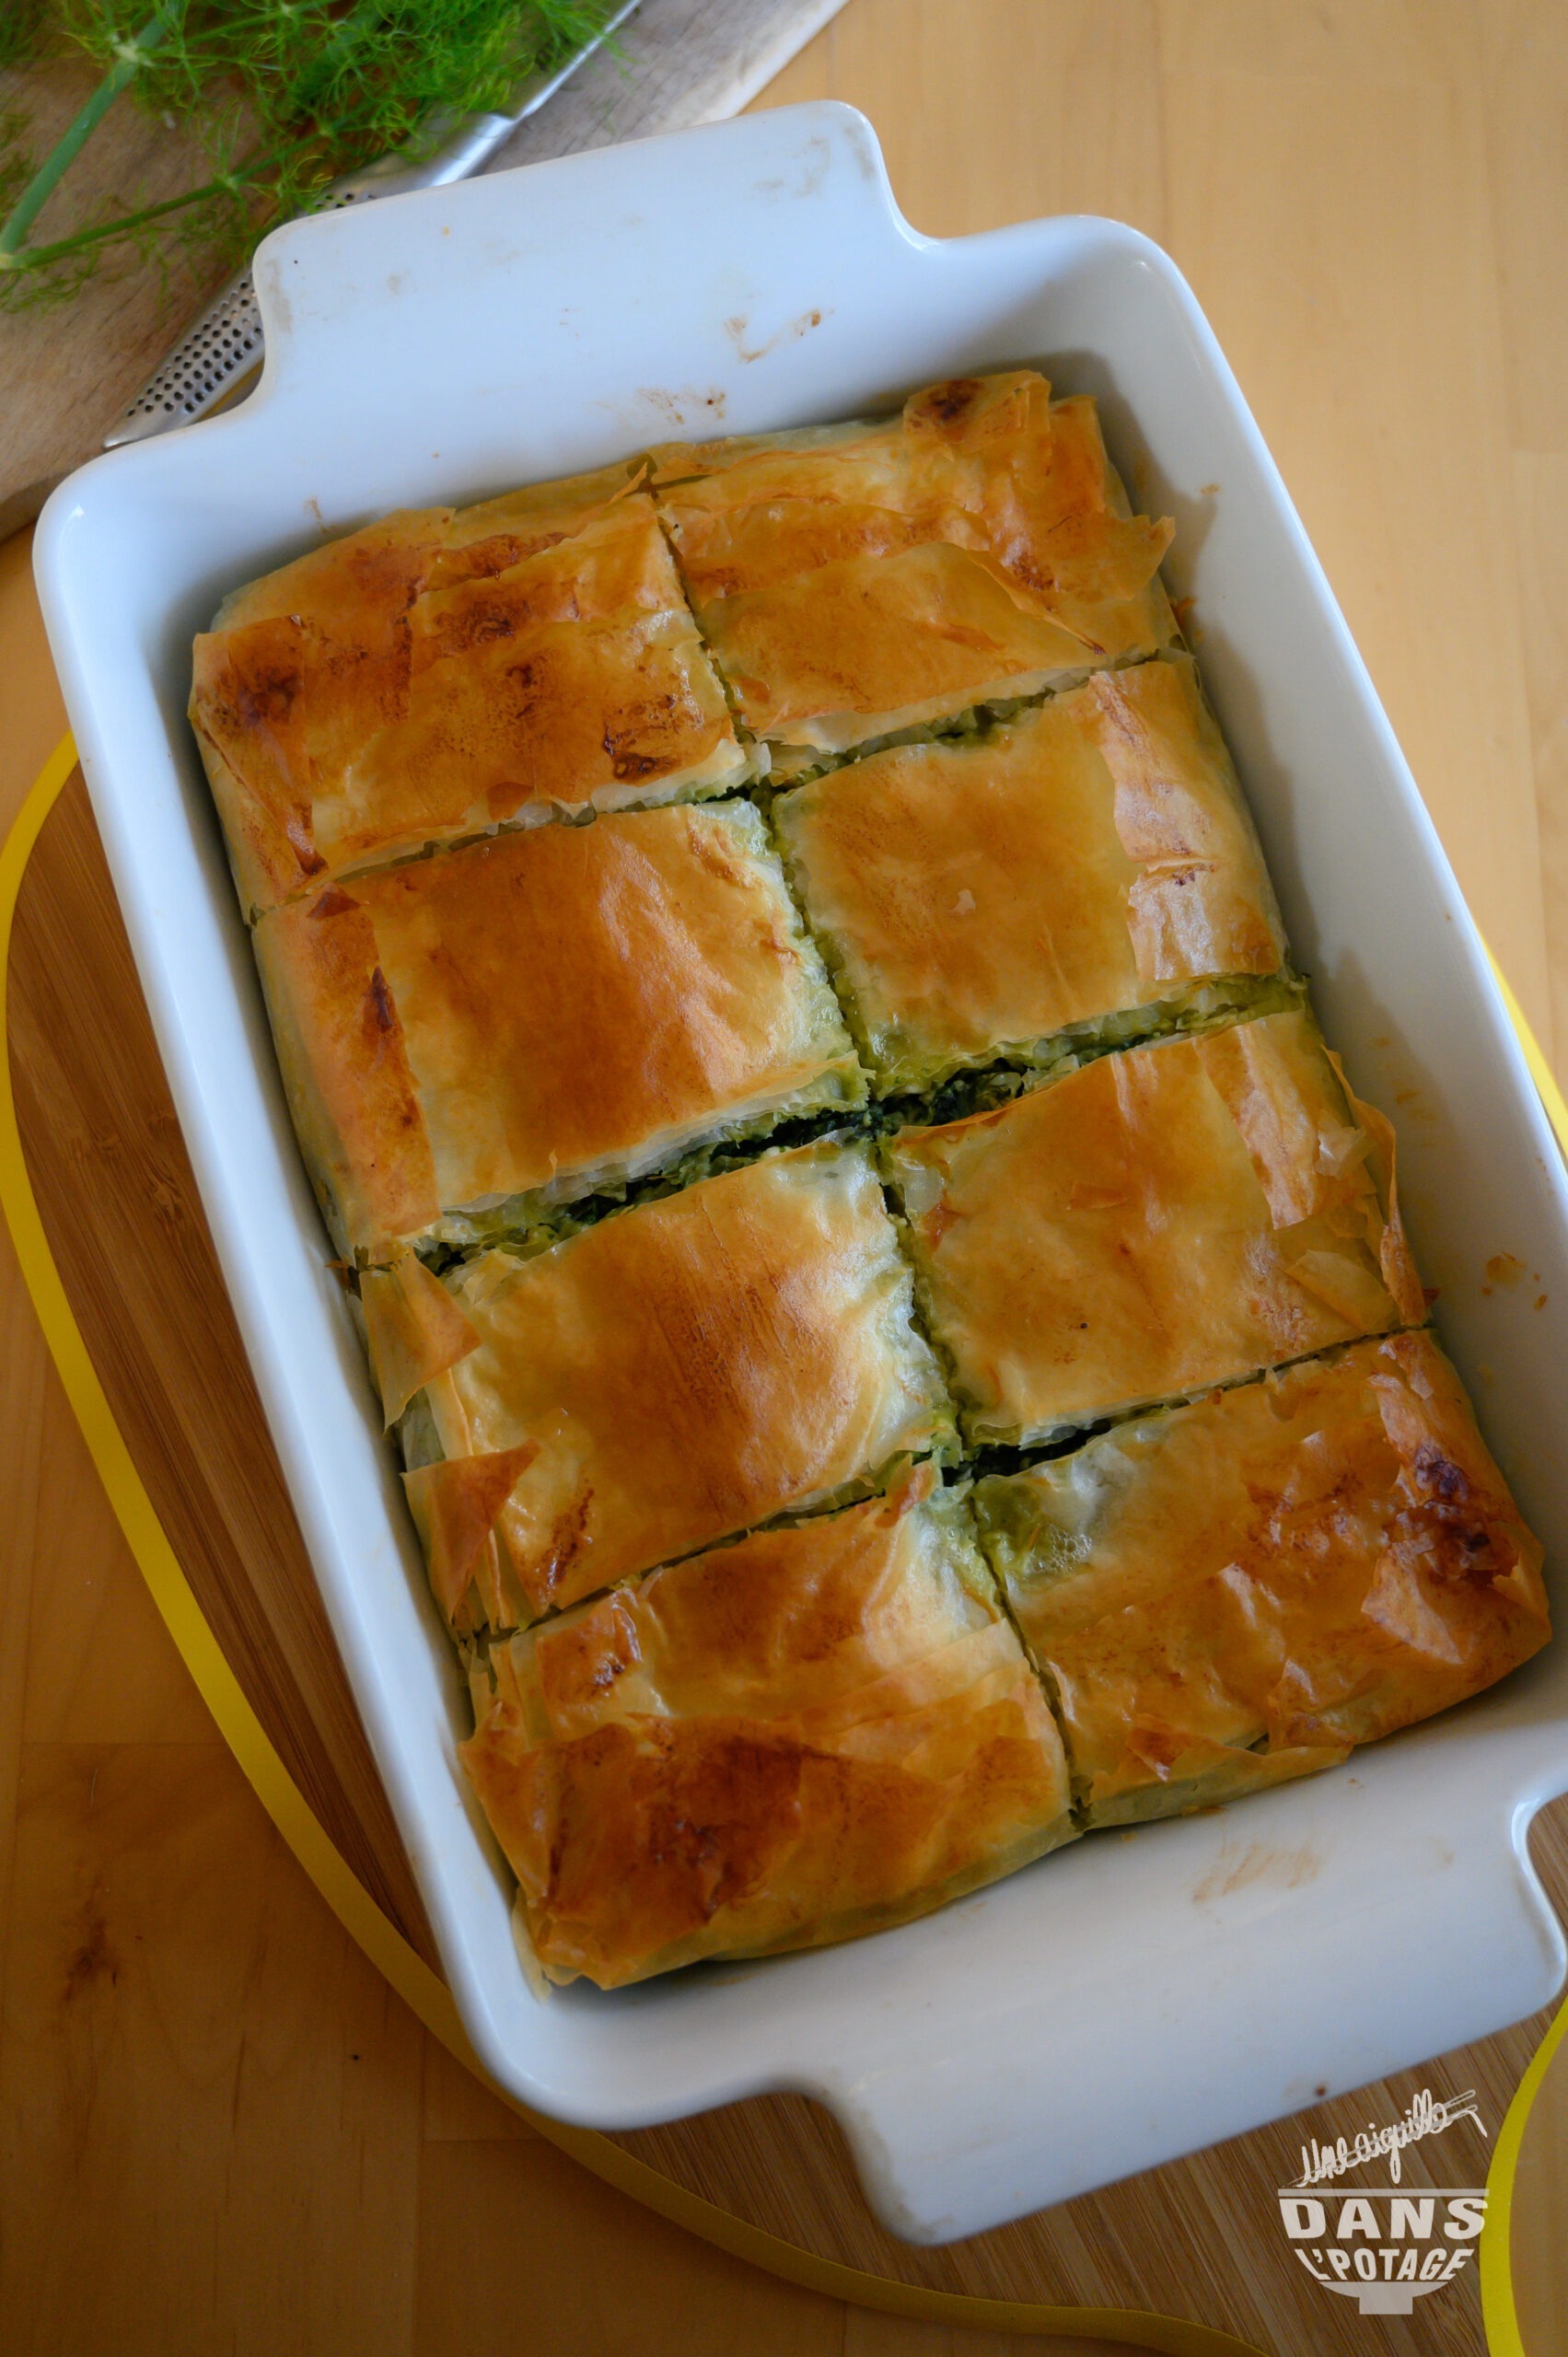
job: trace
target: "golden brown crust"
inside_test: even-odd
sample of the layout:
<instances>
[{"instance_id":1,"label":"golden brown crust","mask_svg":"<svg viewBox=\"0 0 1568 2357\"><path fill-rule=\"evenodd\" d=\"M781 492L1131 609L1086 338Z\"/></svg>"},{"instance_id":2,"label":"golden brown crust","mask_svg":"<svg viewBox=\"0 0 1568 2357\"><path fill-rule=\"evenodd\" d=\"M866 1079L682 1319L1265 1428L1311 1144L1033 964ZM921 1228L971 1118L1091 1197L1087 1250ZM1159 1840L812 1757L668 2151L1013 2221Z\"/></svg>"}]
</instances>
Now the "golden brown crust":
<instances>
[{"instance_id":1,"label":"golden brown crust","mask_svg":"<svg viewBox=\"0 0 1568 2357\"><path fill-rule=\"evenodd\" d=\"M1387 1220L1379 1244L1378 1257L1383 1282L1399 1308L1402 1322L1416 1325L1423 1320L1430 1304L1403 1227L1398 1195L1396 1133L1390 1121L1379 1109L1355 1095L1349 1086L1341 1058L1331 1050L1325 1052L1355 1119L1371 1141L1372 1154L1387 1211Z\"/></svg>"},{"instance_id":2,"label":"golden brown crust","mask_svg":"<svg viewBox=\"0 0 1568 2357\"><path fill-rule=\"evenodd\" d=\"M1128 928L1138 988L1146 999L1162 984L1209 975L1274 973L1283 959L1283 935L1261 854L1225 742L1204 702L1195 668L1184 654L1162 661L1096 675L1070 700L1075 722L1098 752L1110 787L1115 830L1121 848L1138 871L1129 887Z\"/></svg>"},{"instance_id":3,"label":"golden brown crust","mask_svg":"<svg viewBox=\"0 0 1568 2357\"><path fill-rule=\"evenodd\" d=\"M405 1493L424 1550L433 1593L448 1620L454 1620L476 1579L487 1611L497 1620L505 1616L505 1604L496 1572L492 1533L507 1500L540 1451L532 1441L490 1454L437 1461L403 1475Z\"/></svg>"},{"instance_id":4,"label":"golden brown crust","mask_svg":"<svg viewBox=\"0 0 1568 2357\"><path fill-rule=\"evenodd\" d=\"M365 740L340 789L348 809L331 808L337 858L345 865L536 814L668 798L680 784L730 785L748 774L718 683L686 610L669 554L648 499L632 495L566 540L529 554L504 572L427 591L410 613L410 682L406 709L395 724Z\"/></svg>"},{"instance_id":5,"label":"golden brown crust","mask_svg":"<svg viewBox=\"0 0 1568 2357\"><path fill-rule=\"evenodd\" d=\"M1040 617L1020 607L995 577L966 552L938 542L881 556L846 560L767 591L739 591L698 613L749 729L776 747L796 749L798 758L834 753L900 729L936 721L979 703L1033 693L1088 671L1105 651L1055 617Z\"/></svg>"},{"instance_id":6,"label":"golden brown crust","mask_svg":"<svg viewBox=\"0 0 1568 2357\"><path fill-rule=\"evenodd\" d=\"M1111 1431L1072 1457L981 1487L977 1496L987 1545L1021 1629L1059 1697L1076 1787L1097 1822L1167 1813L1311 1769L1481 1690L1536 1652L1550 1633L1539 1553L1481 1440L1458 1376L1429 1334L1404 1332Z\"/></svg>"},{"instance_id":7,"label":"golden brown crust","mask_svg":"<svg viewBox=\"0 0 1568 2357\"><path fill-rule=\"evenodd\" d=\"M403 644L400 624L422 584L432 551L440 544L454 520L455 510L442 506L396 511L348 535L322 542L284 566L231 592L219 609L213 625L215 633L244 630L267 621L293 621L329 644L343 649L355 665L398 656Z\"/></svg>"},{"instance_id":8,"label":"golden brown crust","mask_svg":"<svg viewBox=\"0 0 1568 2357\"><path fill-rule=\"evenodd\" d=\"M700 621L755 732L796 751L832 750L994 697L1032 692L1098 667L1149 656L1170 642L1174 626L1156 576L1172 527L1132 516L1106 457L1092 401L1051 402L1045 379L1028 371L937 385L912 398L900 418L856 427L655 451L655 483Z\"/></svg>"},{"instance_id":9,"label":"golden brown crust","mask_svg":"<svg viewBox=\"0 0 1568 2357\"><path fill-rule=\"evenodd\" d=\"M455 1296L480 1336L479 1346L431 1383L424 1397L447 1457L492 1454L534 1440L540 1453L507 1501L496 1528L501 1576L516 1585L515 1608L495 1616L503 1625L567 1605L608 1584L868 1479L901 1453L923 1453L949 1429L935 1364L910 1325L910 1284L865 1151L821 1144L774 1156L615 1216L529 1260L492 1251L452 1276Z\"/></svg>"},{"instance_id":10,"label":"golden brown crust","mask_svg":"<svg viewBox=\"0 0 1568 2357\"><path fill-rule=\"evenodd\" d=\"M1159 1022L1203 1035L1098 1060L991 1113L886 1143L926 1311L972 1442L1028 1442L1179 1394L1199 1395L974 1493L1014 1609L1063 1713L1083 1817L1101 1825L1204 1805L1311 1770L1488 1685L1547 1641L1539 1562L1446 1359L1413 1325L1425 1305L1398 1213L1393 1138L1299 1011L1214 1028L1230 1009L1293 1000L1277 910L1239 790L1157 577L1171 526L1131 515L1089 402L1024 371L929 387L891 420L668 450L482 504L390 516L236 592L196 645L192 712L255 936L296 1127L334 1236L359 1260L366 1337L437 1605L466 1644L478 1722L464 1761L508 1858L542 1968L611 1988L702 1958L811 1946L919 1915L1072 1838L1067 1758L1047 1699L976 1551L970 1506L935 1480L954 1415L866 1146L827 1139L641 1203L540 1249L557 1210L659 1170L674 1190L685 1154L865 1097L865 1079L767 832L773 817L880 1086L921 1089L997 1057L1039 1071ZM758 809L692 805L772 765L777 777L1051 689L1052 702L944 740L897 743ZM528 1233L437 1275L409 1249ZM738 737L715 660L763 748Z\"/></svg>"},{"instance_id":11,"label":"golden brown crust","mask_svg":"<svg viewBox=\"0 0 1568 2357\"><path fill-rule=\"evenodd\" d=\"M383 1404L387 1429L398 1422L417 1391L477 1345L478 1334L447 1287L412 1251L403 1251L388 1268L364 1270L358 1282L372 1372Z\"/></svg>"},{"instance_id":12,"label":"golden brown crust","mask_svg":"<svg viewBox=\"0 0 1568 2357\"><path fill-rule=\"evenodd\" d=\"M312 900L275 912L252 936L296 1134L331 1235L345 1255L370 1247L384 1254L397 1238L422 1234L439 1215L442 1207L434 1157L401 1019L380 960L376 919L360 900L331 885Z\"/></svg>"},{"instance_id":13,"label":"golden brown crust","mask_svg":"<svg viewBox=\"0 0 1568 2357\"><path fill-rule=\"evenodd\" d=\"M757 815L748 805L681 806L526 832L354 878L264 916L254 937L300 1144L341 1244L373 1260L460 1209L538 1192L553 1201L654 1167L694 1143L771 1110L854 1100L861 1086L850 1043Z\"/></svg>"},{"instance_id":14,"label":"golden brown crust","mask_svg":"<svg viewBox=\"0 0 1568 2357\"><path fill-rule=\"evenodd\" d=\"M947 1353L971 1438L1034 1440L1096 1416L1197 1389L1398 1324L1401 1314L1381 1274L1388 1215L1367 1167L1368 1137L1353 1120L1309 1016L1295 1011L1098 1060L997 1111L934 1130L903 1132L885 1148L888 1168L904 1198L930 1327Z\"/></svg>"},{"instance_id":15,"label":"golden brown crust","mask_svg":"<svg viewBox=\"0 0 1568 2357\"><path fill-rule=\"evenodd\" d=\"M392 517L319 550L232 597L195 648L191 714L224 823L243 901L263 911L314 882L437 843L564 810L613 807L724 787L749 773L714 673L699 642L649 497L633 490L632 464L568 483L535 487L456 516L444 508Z\"/></svg>"},{"instance_id":16,"label":"golden brown crust","mask_svg":"<svg viewBox=\"0 0 1568 2357\"><path fill-rule=\"evenodd\" d=\"M194 647L191 717L222 820L243 903L261 907L328 871L315 839L314 807L320 779L340 773L366 736L397 717L407 701L408 610L452 511L439 509L398 514L323 547L233 594Z\"/></svg>"},{"instance_id":17,"label":"golden brown crust","mask_svg":"<svg viewBox=\"0 0 1568 2357\"><path fill-rule=\"evenodd\" d=\"M618 1986L703 1956L808 1946L908 1918L1027 1862L1071 1835L1061 1739L967 1533L952 1512L926 1504L930 1482L916 1480L894 1495L687 1561L492 1652L495 1689L462 1758L520 1883L533 1946L551 1978Z\"/></svg>"},{"instance_id":18,"label":"golden brown crust","mask_svg":"<svg viewBox=\"0 0 1568 2357\"><path fill-rule=\"evenodd\" d=\"M1284 951L1271 888L1223 743L1203 704L1191 660L1183 656L1096 677L976 740L942 740L888 749L778 797L773 812L807 915L843 987L883 1086L926 1086L962 1062L978 1062L1008 1047L1030 1049L1067 1027L1165 1002L1208 978L1277 974Z\"/></svg>"},{"instance_id":19,"label":"golden brown crust","mask_svg":"<svg viewBox=\"0 0 1568 2357\"><path fill-rule=\"evenodd\" d=\"M459 580L497 574L574 536L610 513L633 492L644 486L650 467L646 458L633 457L587 475L523 487L455 513L425 575L424 586L433 591Z\"/></svg>"}]
</instances>

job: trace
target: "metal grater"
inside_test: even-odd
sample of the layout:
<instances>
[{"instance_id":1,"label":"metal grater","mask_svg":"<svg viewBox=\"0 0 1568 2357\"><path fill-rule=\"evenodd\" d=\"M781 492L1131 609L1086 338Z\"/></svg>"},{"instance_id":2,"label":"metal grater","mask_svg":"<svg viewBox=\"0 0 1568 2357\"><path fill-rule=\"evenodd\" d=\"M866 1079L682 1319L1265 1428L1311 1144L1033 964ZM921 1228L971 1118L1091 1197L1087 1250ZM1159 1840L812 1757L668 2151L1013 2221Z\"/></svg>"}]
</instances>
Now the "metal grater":
<instances>
[{"instance_id":1,"label":"metal grater","mask_svg":"<svg viewBox=\"0 0 1568 2357\"><path fill-rule=\"evenodd\" d=\"M248 266L218 293L125 412L122 419L104 438L105 448L137 440L203 415L259 366L262 356L262 329L250 271Z\"/></svg>"},{"instance_id":2,"label":"metal grater","mask_svg":"<svg viewBox=\"0 0 1568 2357\"><path fill-rule=\"evenodd\" d=\"M179 341L103 441L106 449L135 442L203 417L231 400L260 369L264 356L264 335L249 265L228 281ZM314 211L328 211L394 194L447 184L474 173L520 122L536 111L630 14L638 0L622 0L608 13L602 33L552 74L536 75L521 87L511 112L464 117L430 157L412 165L401 156L388 156L331 184Z\"/></svg>"},{"instance_id":3,"label":"metal grater","mask_svg":"<svg viewBox=\"0 0 1568 2357\"><path fill-rule=\"evenodd\" d=\"M225 403L260 369L264 354L263 329L249 264L221 287L104 439L105 448L140 440L201 417ZM331 185L316 210L330 211L377 197L439 184L472 172L521 117L487 116L469 119L461 138L413 168L389 157ZM482 124L486 134L482 143L476 133Z\"/></svg>"}]
</instances>

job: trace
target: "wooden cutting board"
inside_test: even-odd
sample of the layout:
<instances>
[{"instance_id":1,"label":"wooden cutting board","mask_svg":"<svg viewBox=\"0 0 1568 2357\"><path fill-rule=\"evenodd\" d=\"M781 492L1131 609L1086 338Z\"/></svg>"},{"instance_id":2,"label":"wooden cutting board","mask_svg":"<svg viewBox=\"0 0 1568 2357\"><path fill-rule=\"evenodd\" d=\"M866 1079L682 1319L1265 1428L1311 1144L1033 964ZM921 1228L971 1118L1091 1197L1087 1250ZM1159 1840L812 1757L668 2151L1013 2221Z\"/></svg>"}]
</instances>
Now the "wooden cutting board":
<instances>
[{"instance_id":1,"label":"wooden cutting board","mask_svg":"<svg viewBox=\"0 0 1568 2357\"><path fill-rule=\"evenodd\" d=\"M93 279L64 306L0 316L0 539L28 520L55 482L99 450L103 435L155 370L192 316L229 273L195 273L177 262L165 280L155 268L137 265ZM723 118L739 110L835 13L843 0L645 0L617 36L617 53L597 55L491 159L492 170ZM121 100L84 149L46 214L45 230L61 235L111 198L154 203L192 184L195 145L126 100ZM41 75L0 75L0 111L20 94L36 119L42 151L63 132L95 84L92 69L56 65Z\"/></svg>"},{"instance_id":2,"label":"wooden cutting board","mask_svg":"<svg viewBox=\"0 0 1568 2357\"><path fill-rule=\"evenodd\" d=\"M9 1049L23 1146L52 1248L87 1345L138 1469L211 1626L278 1750L333 1840L394 1925L434 1965L431 1936L336 1655L218 1274L80 777L73 777L45 825L21 888L9 968ZM1485 2357L1475 2273L1417 2305L1410 2319L1365 2317L1313 2283L1280 2233L1273 2190L1299 2174L1299 2147L1396 2118L1423 2086L1440 2097L1473 2087L1493 2136L1544 2028L1546 2015L1378 2085L1010 2226L944 2249L916 2249L889 2237L866 2211L832 2121L802 2098L771 2097L617 2141L662 2173L742 2219L830 2258L902 2282L1005 2299L1151 2311L1221 2328L1282 2357ZM1483 2183L1492 2143L1467 2123L1405 2155L1406 2185ZM1537 1818L1535 1856L1556 1904L1568 1912L1568 1802ZM1267 1855L1237 1812L1237 1876L1267 1874ZM1108 2076L1107 2103L1138 2100Z\"/></svg>"}]
</instances>

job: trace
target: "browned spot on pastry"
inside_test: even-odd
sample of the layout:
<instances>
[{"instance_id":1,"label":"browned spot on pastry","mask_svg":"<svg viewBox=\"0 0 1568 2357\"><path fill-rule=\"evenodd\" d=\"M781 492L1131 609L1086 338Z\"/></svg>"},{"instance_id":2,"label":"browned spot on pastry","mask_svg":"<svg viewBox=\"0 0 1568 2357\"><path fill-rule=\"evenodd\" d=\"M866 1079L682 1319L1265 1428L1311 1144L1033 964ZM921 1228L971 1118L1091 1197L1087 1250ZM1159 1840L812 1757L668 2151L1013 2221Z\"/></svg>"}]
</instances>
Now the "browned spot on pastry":
<instances>
[{"instance_id":1,"label":"browned spot on pastry","mask_svg":"<svg viewBox=\"0 0 1568 2357\"><path fill-rule=\"evenodd\" d=\"M603 1910L602 1852L611 1827L618 1827L625 1851L618 1868L648 1910L663 1916L667 1937L691 1931L753 1887L786 1838L796 1815L806 1747L785 1737L772 1740L714 1724L694 1740L691 1730L666 1730L658 1722L639 1721L635 1733L621 1724L604 1727L571 1746L571 1779L552 1846L552 1899L563 1916L591 1916ZM617 1808L595 1806L617 1788Z\"/></svg>"},{"instance_id":2,"label":"browned spot on pastry","mask_svg":"<svg viewBox=\"0 0 1568 2357\"><path fill-rule=\"evenodd\" d=\"M478 646L515 635L520 621L527 619L526 610L502 598L475 598L470 604L444 615L438 635L438 651L443 657L455 656Z\"/></svg>"},{"instance_id":3,"label":"browned spot on pastry","mask_svg":"<svg viewBox=\"0 0 1568 2357\"><path fill-rule=\"evenodd\" d=\"M532 659L525 659L508 668L504 676L509 693L510 707L519 716L527 714L533 707L540 684L540 667Z\"/></svg>"},{"instance_id":4,"label":"browned spot on pastry","mask_svg":"<svg viewBox=\"0 0 1568 2357\"><path fill-rule=\"evenodd\" d=\"M922 1217L919 1224L922 1235L932 1251L938 1249L944 1237L951 1226L958 1224L960 1214L953 1212L944 1200Z\"/></svg>"},{"instance_id":5,"label":"browned spot on pastry","mask_svg":"<svg viewBox=\"0 0 1568 2357\"><path fill-rule=\"evenodd\" d=\"M1411 1549L1429 1575L1453 1584L1469 1583L1485 1585L1511 1569L1515 1554L1488 1518L1488 1500L1477 1496L1472 1480L1434 1443L1425 1443L1417 1450L1410 1469L1423 1494L1416 1504L1392 1518L1389 1535L1397 1550Z\"/></svg>"},{"instance_id":6,"label":"browned spot on pastry","mask_svg":"<svg viewBox=\"0 0 1568 2357\"><path fill-rule=\"evenodd\" d=\"M1433 1443L1423 1443L1417 1450L1413 1462L1413 1472L1422 1488L1450 1504L1467 1499L1470 1493L1470 1483L1465 1473Z\"/></svg>"},{"instance_id":7,"label":"browned spot on pastry","mask_svg":"<svg viewBox=\"0 0 1568 2357\"><path fill-rule=\"evenodd\" d=\"M612 774L619 783L633 782L657 773L668 764L658 757L636 751L607 729L602 738L603 748L610 761Z\"/></svg>"},{"instance_id":8,"label":"browned spot on pastry","mask_svg":"<svg viewBox=\"0 0 1568 2357\"><path fill-rule=\"evenodd\" d=\"M591 1689L597 1692L606 1691L617 1682L634 1663L634 1659L606 1653L600 1656L595 1666L590 1680Z\"/></svg>"},{"instance_id":9,"label":"browned spot on pastry","mask_svg":"<svg viewBox=\"0 0 1568 2357\"><path fill-rule=\"evenodd\" d=\"M943 425L948 425L963 421L984 389L977 378L959 378L933 386L916 403L911 403L912 413Z\"/></svg>"},{"instance_id":10,"label":"browned spot on pastry","mask_svg":"<svg viewBox=\"0 0 1568 2357\"><path fill-rule=\"evenodd\" d=\"M1188 1746L1189 1737L1170 1728L1144 1722L1134 1722L1127 1736L1128 1749L1149 1767L1161 1781L1167 1780L1175 1762Z\"/></svg>"},{"instance_id":11,"label":"browned spot on pastry","mask_svg":"<svg viewBox=\"0 0 1568 2357\"><path fill-rule=\"evenodd\" d=\"M322 872L327 865L316 851L311 831L308 812L300 806L291 808L285 821L285 832L303 873L308 875Z\"/></svg>"},{"instance_id":12,"label":"browned spot on pastry","mask_svg":"<svg viewBox=\"0 0 1568 2357\"><path fill-rule=\"evenodd\" d=\"M1392 1519L1389 1532L1397 1552L1411 1546L1427 1575L1453 1585L1468 1584L1486 1587L1511 1568L1513 1555L1499 1549L1496 1534L1481 1522L1456 1519L1440 1505L1430 1504Z\"/></svg>"},{"instance_id":13,"label":"browned spot on pastry","mask_svg":"<svg viewBox=\"0 0 1568 2357\"><path fill-rule=\"evenodd\" d=\"M373 970L366 995L367 1018L381 1034L389 1035L397 1028L397 1019L389 992L381 970L378 965Z\"/></svg>"},{"instance_id":14,"label":"browned spot on pastry","mask_svg":"<svg viewBox=\"0 0 1568 2357\"><path fill-rule=\"evenodd\" d=\"M297 665L280 666L271 668L261 668L250 679L236 670L236 688L232 703L233 714L242 727L249 729L274 726L287 719L303 684Z\"/></svg>"},{"instance_id":15,"label":"browned spot on pastry","mask_svg":"<svg viewBox=\"0 0 1568 2357\"><path fill-rule=\"evenodd\" d=\"M541 1596L547 1602L555 1596L571 1568L588 1546L587 1521L595 1492L590 1484L582 1489L554 1522L539 1569L537 1584Z\"/></svg>"}]
</instances>

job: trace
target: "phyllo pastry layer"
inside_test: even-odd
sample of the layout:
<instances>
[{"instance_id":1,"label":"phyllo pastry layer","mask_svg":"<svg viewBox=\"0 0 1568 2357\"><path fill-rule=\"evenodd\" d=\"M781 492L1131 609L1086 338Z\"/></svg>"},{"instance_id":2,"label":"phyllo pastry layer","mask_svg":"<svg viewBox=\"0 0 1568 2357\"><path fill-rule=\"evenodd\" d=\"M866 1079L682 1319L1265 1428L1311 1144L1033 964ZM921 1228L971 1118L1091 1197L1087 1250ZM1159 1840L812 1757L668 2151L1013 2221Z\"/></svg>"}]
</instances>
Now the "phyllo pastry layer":
<instances>
[{"instance_id":1,"label":"phyllo pastry layer","mask_svg":"<svg viewBox=\"0 0 1568 2357\"><path fill-rule=\"evenodd\" d=\"M492 1250L448 1274L446 1306L434 1301L430 1274L406 1260L371 1284L366 1310L389 1422L401 1409L425 1332L432 1372L404 1424L410 1500L425 1540L436 1597L456 1625L515 1626L622 1578L772 1518L875 1486L901 1454L919 1455L951 1440L951 1417L934 1357L911 1325L911 1284L866 1149L819 1141L615 1214L530 1259ZM454 1306L467 1333L450 1330Z\"/></svg>"},{"instance_id":2,"label":"phyllo pastry layer","mask_svg":"<svg viewBox=\"0 0 1568 2357\"><path fill-rule=\"evenodd\" d=\"M461 1756L518 1882L528 1938L548 1976L616 1987L701 1958L810 1947L904 1921L1015 1870L1073 1835L1061 1738L972 1539L964 1511L923 1475L908 1478L889 1496L697 1556L493 1648L475 1681L477 1729Z\"/></svg>"},{"instance_id":3,"label":"phyllo pastry layer","mask_svg":"<svg viewBox=\"0 0 1568 2357\"><path fill-rule=\"evenodd\" d=\"M753 773L688 609L650 497L633 488L644 463L630 461L595 475L513 493L468 511L436 509L399 514L326 545L231 596L195 648L191 715L223 823L242 902L261 911L314 882L438 843L591 807L601 810L725 790Z\"/></svg>"},{"instance_id":4,"label":"phyllo pastry layer","mask_svg":"<svg viewBox=\"0 0 1568 2357\"><path fill-rule=\"evenodd\" d=\"M627 1181L701 1143L861 1097L865 1085L817 952L795 914L779 862L750 804L676 807L530 830L347 879L267 914L253 935L295 1125L339 1248L371 1260L416 1237L470 1242L546 1205Z\"/></svg>"},{"instance_id":5,"label":"phyllo pastry layer","mask_svg":"<svg viewBox=\"0 0 1568 2357\"><path fill-rule=\"evenodd\" d=\"M1051 401L1047 381L1026 371L937 385L913 396L895 419L656 450L654 482L697 614L749 727L776 749L774 764L786 771L979 704L1070 683L1103 665L1139 659L1171 643L1175 626L1156 574L1173 528L1133 516L1105 452L1092 400Z\"/></svg>"},{"instance_id":6,"label":"phyllo pastry layer","mask_svg":"<svg viewBox=\"0 0 1568 2357\"><path fill-rule=\"evenodd\" d=\"M947 1355L966 1434L975 1441L1037 1442L1099 1416L1187 1392L1424 1316L1424 1302L1399 1222L1392 1184L1391 1134L1378 1115L1349 1100L1309 1016L1291 1010L1196 1037L1102 1057L995 1111L936 1128L903 1131L885 1145L886 1167L903 1202L929 1329ZM1381 1183L1371 1164L1374 1139L1387 1166Z\"/></svg>"},{"instance_id":7,"label":"phyllo pastry layer","mask_svg":"<svg viewBox=\"0 0 1568 2357\"><path fill-rule=\"evenodd\" d=\"M1227 994L1208 987L1220 979L1278 974L1284 947L1271 886L1225 748L1205 706L1188 656L1095 674L1086 684L978 737L939 739L886 749L778 796L772 815L809 921L833 970L853 1025L884 1090L927 1088L957 1069L1004 1055L1025 1062L1048 1061L1060 1034L1145 1028L1194 1016Z\"/></svg>"},{"instance_id":8,"label":"phyllo pastry layer","mask_svg":"<svg viewBox=\"0 0 1568 2357\"><path fill-rule=\"evenodd\" d=\"M1177 1813L1338 1761L1351 1746L1377 1738L1480 1691L1535 1653L1551 1634L1540 1556L1481 1438L1457 1374L1426 1332L1374 1341L1110 1431L1071 1455L976 1489L983 1540L1026 1640L1054 1689L1066 1734L1075 1796L1099 1824Z\"/></svg>"}]
</instances>

